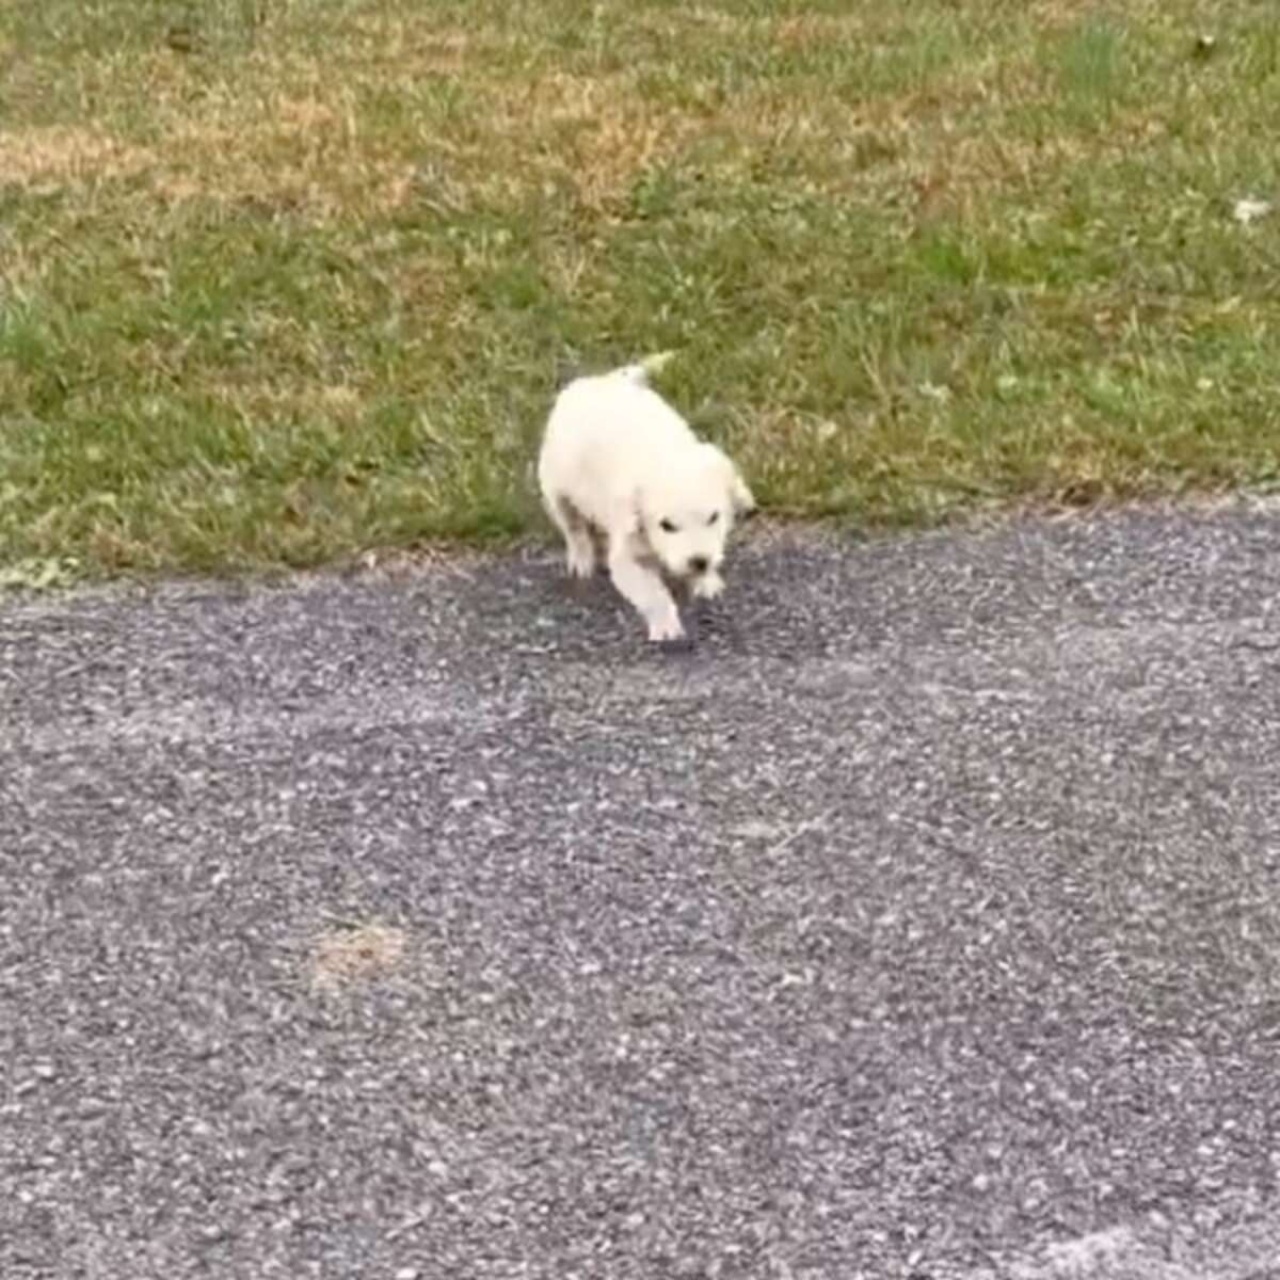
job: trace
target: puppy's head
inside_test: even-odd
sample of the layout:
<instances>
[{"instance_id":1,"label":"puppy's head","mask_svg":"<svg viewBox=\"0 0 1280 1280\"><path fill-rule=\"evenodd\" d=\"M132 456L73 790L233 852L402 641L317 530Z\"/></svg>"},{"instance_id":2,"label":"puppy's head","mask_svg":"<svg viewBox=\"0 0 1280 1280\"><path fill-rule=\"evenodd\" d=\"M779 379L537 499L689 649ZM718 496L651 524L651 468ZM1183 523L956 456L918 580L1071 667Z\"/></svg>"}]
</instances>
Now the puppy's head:
<instances>
[{"instance_id":1,"label":"puppy's head","mask_svg":"<svg viewBox=\"0 0 1280 1280\"><path fill-rule=\"evenodd\" d=\"M754 498L735 466L717 446L700 442L680 464L656 473L637 493L637 511L640 527L655 557L670 576L692 581L719 569L723 561L727 539L736 516L754 510Z\"/></svg>"}]
</instances>

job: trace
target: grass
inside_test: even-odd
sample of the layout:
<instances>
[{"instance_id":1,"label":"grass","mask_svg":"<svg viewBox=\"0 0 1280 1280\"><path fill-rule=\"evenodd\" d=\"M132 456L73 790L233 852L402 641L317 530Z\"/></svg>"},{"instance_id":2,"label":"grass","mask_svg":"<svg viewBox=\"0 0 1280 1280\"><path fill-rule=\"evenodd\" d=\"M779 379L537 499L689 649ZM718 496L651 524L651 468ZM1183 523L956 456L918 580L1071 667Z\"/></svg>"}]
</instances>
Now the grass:
<instances>
[{"instance_id":1,"label":"grass","mask_svg":"<svg viewBox=\"0 0 1280 1280\"><path fill-rule=\"evenodd\" d=\"M862 0L674 2L667 0L46 0L0 5L0 581L56 580L68 574L237 569L322 562L370 547L512 535L538 526L529 462L558 375L672 346L682 353L663 385L702 430L732 446L767 506L794 515L839 515L869 526L934 520L977 503L1079 503L1274 482L1280 447L1280 217L1243 228L1229 216L1234 199L1280 188L1280 23L1269 0L1128 0L1107 10L1081 0ZM1215 51L1196 56L1205 22Z\"/></svg>"}]
</instances>

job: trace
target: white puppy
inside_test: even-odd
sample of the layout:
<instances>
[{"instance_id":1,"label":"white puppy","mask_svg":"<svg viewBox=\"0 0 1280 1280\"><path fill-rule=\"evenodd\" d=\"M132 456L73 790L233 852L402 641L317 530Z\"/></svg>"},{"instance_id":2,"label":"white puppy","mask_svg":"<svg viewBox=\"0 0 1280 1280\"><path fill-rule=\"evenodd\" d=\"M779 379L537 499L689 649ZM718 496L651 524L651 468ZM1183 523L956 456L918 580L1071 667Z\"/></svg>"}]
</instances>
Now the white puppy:
<instances>
[{"instance_id":1,"label":"white puppy","mask_svg":"<svg viewBox=\"0 0 1280 1280\"><path fill-rule=\"evenodd\" d=\"M538 464L538 478L547 512L565 538L569 574L586 578L596 567L595 532L603 535L612 582L646 619L650 641L676 641L684 635L678 611L662 575L688 583L696 597L713 598L725 588L720 571L735 515L754 509L753 495L732 462L717 446L698 440L685 421L647 382L667 357L660 356L604 374L576 379L559 394L549 418Z\"/></svg>"}]
</instances>

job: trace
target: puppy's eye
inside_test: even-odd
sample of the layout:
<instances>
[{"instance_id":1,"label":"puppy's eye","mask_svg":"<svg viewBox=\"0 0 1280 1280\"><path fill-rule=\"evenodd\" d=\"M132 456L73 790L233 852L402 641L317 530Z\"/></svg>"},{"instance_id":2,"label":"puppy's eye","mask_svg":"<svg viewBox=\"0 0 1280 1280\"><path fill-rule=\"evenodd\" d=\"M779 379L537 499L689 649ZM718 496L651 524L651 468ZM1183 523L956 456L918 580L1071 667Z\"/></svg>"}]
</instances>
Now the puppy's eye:
<instances>
[{"instance_id":1,"label":"puppy's eye","mask_svg":"<svg viewBox=\"0 0 1280 1280\"><path fill-rule=\"evenodd\" d=\"M677 530L677 526L671 520L663 518L659 523L659 526L662 531L669 534L674 534Z\"/></svg>"},{"instance_id":2,"label":"puppy's eye","mask_svg":"<svg viewBox=\"0 0 1280 1280\"><path fill-rule=\"evenodd\" d=\"M713 511L709 516L706 523L709 526L716 524L720 517L719 511Z\"/></svg>"}]
</instances>

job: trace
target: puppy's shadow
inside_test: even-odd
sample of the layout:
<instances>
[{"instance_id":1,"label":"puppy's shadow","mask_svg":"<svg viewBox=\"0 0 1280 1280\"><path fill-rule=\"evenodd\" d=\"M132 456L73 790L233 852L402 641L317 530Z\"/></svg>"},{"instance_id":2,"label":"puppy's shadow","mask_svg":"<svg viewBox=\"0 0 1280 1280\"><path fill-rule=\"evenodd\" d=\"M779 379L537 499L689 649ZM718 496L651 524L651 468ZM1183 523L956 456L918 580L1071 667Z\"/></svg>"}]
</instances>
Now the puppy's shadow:
<instances>
[{"instance_id":1,"label":"puppy's shadow","mask_svg":"<svg viewBox=\"0 0 1280 1280\"><path fill-rule=\"evenodd\" d=\"M681 619L687 633L682 651L687 653L712 652L746 653L748 649L744 633L735 618L732 608L724 600L708 601L696 599L679 600Z\"/></svg>"},{"instance_id":2,"label":"puppy's shadow","mask_svg":"<svg viewBox=\"0 0 1280 1280\"><path fill-rule=\"evenodd\" d=\"M590 578L575 578L565 574L562 562L557 560L547 583L549 596L558 611L571 607L585 627L576 631L598 657L604 650L642 660L655 658L674 660L699 655L749 652L744 632L734 617L733 605L722 599L711 601L694 598L681 586L672 587L686 635L680 640L655 643L645 639L643 621L613 588L607 565L600 561Z\"/></svg>"}]
</instances>

